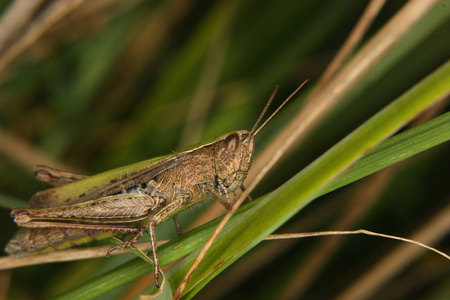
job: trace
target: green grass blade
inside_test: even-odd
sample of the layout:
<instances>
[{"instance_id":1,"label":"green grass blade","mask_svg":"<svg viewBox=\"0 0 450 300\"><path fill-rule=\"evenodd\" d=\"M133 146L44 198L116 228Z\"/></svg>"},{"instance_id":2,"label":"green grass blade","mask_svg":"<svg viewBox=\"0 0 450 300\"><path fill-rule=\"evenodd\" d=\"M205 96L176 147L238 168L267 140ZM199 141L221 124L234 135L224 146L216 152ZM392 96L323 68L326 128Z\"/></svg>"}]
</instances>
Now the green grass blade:
<instances>
[{"instance_id":1,"label":"green grass blade","mask_svg":"<svg viewBox=\"0 0 450 300\"><path fill-rule=\"evenodd\" d=\"M250 211L225 229L223 234L214 244L197 270L192 276L185 292L192 291L187 297L192 296L207 282L232 262L256 245L266 236L275 230L317 196L325 185L344 171L366 153L397 130L416 115L449 92L450 82L450 63L447 63L369 120L320 157L288 182L265 198ZM176 275L185 273L195 258L193 253L183 264L183 270L176 270ZM173 285L178 285L179 278L171 280L169 276L169 280Z\"/></svg>"},{"instance_id":2,"label":"green grass blade","mask_svg":"<svg viewBox=\"0 0 450 300\"><path fill-rule=\"evenodd\" d=\"M367 155L357 161L352 169L334 181L329 184L322 190L322 194L330 192L355 181L370 175L380 170L440 144L450 140L450 111L421 125L390 138L378 146Z\"/></svg>"},{"instance_id":3,"label":"green grass blade","mask_svg":"<svg viewBox=\"0 0 450 300\"><path fill-rule=\"evenodd\" d=\"M350 164L380 141L393 132L419 112L448 92L450 84L450 64L448 63L402 96L326 153L315 162L284 185L268 196L255 201L244 207L233 217L218 241L214 245L205 261L194 275L191 282L198 283L197 287L189 286L192 290L191 296L209 280L224 268L242 255L299 210L319 195L326 193L371 174L385 167L442 143L450 139L450 112L419 126L390 138L378 146L356 163L352 169L342 176L324 186L326 182L347 168ZM62 295L57 299L91 299L103 293L152 271L152 268L138 260L134 261L94 280L88 284ZM213 231L218 220L215 220L162 247L159 251L163 265L180 258L201 246ZM173 288L180 282L188 267L196 256L196 252L169 271L166 275ZM183 242L183 246L174 250L173 247ZM217 269L212 271L211 267L223 264ZM207 279L200 283L198 279Z\"/></svg>"},{"instance_id":4,"label":"green grass blade","mask_svg":"<svg viewBox=\"0 0 450 300\"><path fill-rule=\"evenodd\" d=\"M6 208L9 209L20 207L25 207L29 204L27 202L20 199L19 199L6 195L0 193L0 207Z\"/></svg>"}]
</instances>

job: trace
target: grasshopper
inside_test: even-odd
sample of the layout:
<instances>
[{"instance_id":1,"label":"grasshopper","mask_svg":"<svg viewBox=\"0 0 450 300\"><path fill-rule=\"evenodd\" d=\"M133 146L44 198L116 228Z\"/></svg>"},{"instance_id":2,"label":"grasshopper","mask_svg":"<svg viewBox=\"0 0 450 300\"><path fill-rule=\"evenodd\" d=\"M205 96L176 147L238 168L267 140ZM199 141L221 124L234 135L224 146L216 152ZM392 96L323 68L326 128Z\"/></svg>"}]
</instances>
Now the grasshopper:
<instances>
[{"instance_id":1,"label":"grasshopper","mask_svg":"<svg viewBox=\"0 0 450 300\"><path fill-rule=\"evenodd\" d=\"M241 188L249 170L254 152L254 137L290 98L290 97L258 128L259 124L276 93L276 88L251 131L245 130L233 131L221 136L162 157L155 158L92 176L87 176L61 171L47 167L38 167L35 173L37 179L54 187L39 192L32 196L28 208L17 208L12 210L11 215L20 228L19 232L13 237L4 250L11 256L24 256L64 249L96 240L101 240L120 234L134 234L131 238L120 245L111 247L107 252L107 256L113 251L131 247L148 230L152 246L155 280L157 287L161 272L157 252L155 233L155 226L174 217L180 212L193 205L215 196L227 209L231 208L236 198L235 192ZM233 194L234 198L230 199L229 194Z\"/></svg>"}]
</instances>

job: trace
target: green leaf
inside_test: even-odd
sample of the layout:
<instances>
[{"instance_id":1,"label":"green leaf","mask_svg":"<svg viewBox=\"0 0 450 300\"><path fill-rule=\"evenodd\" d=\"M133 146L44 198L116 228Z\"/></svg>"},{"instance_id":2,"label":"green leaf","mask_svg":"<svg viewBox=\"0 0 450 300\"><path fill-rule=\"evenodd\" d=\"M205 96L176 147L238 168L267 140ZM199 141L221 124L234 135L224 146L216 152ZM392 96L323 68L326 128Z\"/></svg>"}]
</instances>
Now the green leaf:
<instances>
[{"instance_id":1,"label":"green leaf","mask_svg":"<svg viewBox=\"0 0 450 300\"><path fill-rule=\"evenodd\" d=\"M450 82L450 63L447 63L411 90L400 97L352 133L281 187L268 195L258 199L240 209L227 225L189 282L187 297L191 297L203 286L221 271L257 244L307 204L319 196L362 178L390 165L433 147L450 139L450 112L414 128L390 138L378 146L354 164L353 168L337 179L329 182L338 174L344 171L360 157L366 153L378 143L397 130L414 116L449 92ZM150 271L146 265L136 260L94 280L88 284L62 295L57 299L90 299L106 291L121 285ZM159 251L162 265L176 260L204 244L219 220L218 219L188 233L184 236L165 245ZM198 254L199 248L166 274L173 290L177 286Z\"/></svg>"},{"instance_id":2,"label":"green leaf","mask_svg":"<svg viewBox=\"0 0 450 300\"><path fill-rule=\"evenodd\" d=\"M13 56L19 54L0 75L0 124L3 130L25 142L26 148L4 140L0 145L0 193L9 199L0 198L4 207L27 205L10 199L27 199L45 187L29 175L43 154L66 166L64 170L77 170L84 174L94 174L169 153L178 148L187 118L187 108L197 92L209 94L211 105L195 120L205 127L194 135L210 138L231 129L250 129L274 86L281 85L275 102L280 100L307 77L312 83L279 113L256 138L256 155L298 111L307 95L360 18L368 2L361 1L345 6L340 0L266 1L210 1L205 5L197 5L190 1L124 1L106 5L86 4L66 16L42 6L27 19L17 18L12 5L2 7L2 20L14 20L11 32L5 31ZM252 194L257 199L241 208L230 224L238 228L248 215L265 201L264 195L285 183L285 189L296 185L287 180L388 104L446 62L450 51L449 0L441 0L385 55L343 98L286 160L277 165ZM153 272L153 268L128 254L91 261L35 266L14 270L7 297L12 299L49 298L54 295L72 299L117 299L133 285L131 281L144 274ZM447 172L450 167L447 153L450 145L446 143L405 164L405 170L390 181L388 190L380 190L376 206L361 217L364 226L398 235L407 234L448 203ZM317 182L308 187L315 191L301 202L304 206L313 198L353 182L395 162L430 148L448 139L448 114L388 139L320 189ZM345 245L333 264L319 279L330 284L325 292L317 282L303 298L328 298L357 276L341 266L350 263L364 272L387 241L375 244ZM295 249L296 256L287 256L266 267L280 272L256 272L250 275L251 268L243 258L236 267L247 268L251 282L264 282L254 292L255 298L275 296L295 267L300 267L310 247ZM205 243L217 224L216 220L175 239L159 249L162 264L166 265L195 251ZM387 283L386 291L395 290L398 282L416 273L423 274L425 285L412 285L404 298L416 297L431 299L438 293L447 295L445 277L421 272L427 260L422 259ZM358 45L361 47L410 1L387 1ZM9 216L9 209L1 209L2 246L15 234L17 226ZM184 229L204 210L206 204L179 216ZM171 239L175 234L171 221L157 226L158 239ZM215 88L203 90L202 79L211 67L221 76L214 81ZM359 186L359 183L326 196L311 207L314 211L330 198L337 198ZM217 297L228 298L245 293L249 286L241 278L240 285ZM184 274L171 274L167 274L173 292ZM224 258L227 264L242 254L236 251ZM23 34L40 31L32 44ZM303 213L289 218L289 223L303 222ZM332 222L327 218L319 218L321 230ZM59 21L53 25L46 22L45 15ZM253 243L252 237L243 236L241 243ZM367 138L379 141L369 132ZM25 51L15 51L25 44ZM365 254L355 256L355 249ZM384 218L388 213L391 217L387 223ZM213 51L219 47L221 57ZM325 174L315 174L317 180ZM339 211L331 215L338 218Z\"/></svg>"},{"instance_id":3,"label":"green leaf","mask_svg":"<svg viewBox=\"0 0 450 300\"><path fill-rule=\"evenodd\" d=\"M357 161L362 156L396 131L422 111L449 93L450 89L450 62L447 63L366 122L329 150L286 183L266 197L253 208L225 228L191 278L185 292L188 298L193 296L197 291L220 272L234 261L256 245L320 194L321 189L329 182ZM178 286L181 274L185 274L198 253L196 251L168 273L169 280L173 286Z\"/></svg>"},{"instance_id":4,"label":"green leaf","mask_svg":"<svg viewBox=\"0 0 450 300\"><path fill-rule=\"evenodd\" d=\"M25 207L29 204L28 203L20 199L15 198L7 195L1 194L0 195L0 206L4 208L10 209L20 207Z\"/></svg>"}]
</instances>

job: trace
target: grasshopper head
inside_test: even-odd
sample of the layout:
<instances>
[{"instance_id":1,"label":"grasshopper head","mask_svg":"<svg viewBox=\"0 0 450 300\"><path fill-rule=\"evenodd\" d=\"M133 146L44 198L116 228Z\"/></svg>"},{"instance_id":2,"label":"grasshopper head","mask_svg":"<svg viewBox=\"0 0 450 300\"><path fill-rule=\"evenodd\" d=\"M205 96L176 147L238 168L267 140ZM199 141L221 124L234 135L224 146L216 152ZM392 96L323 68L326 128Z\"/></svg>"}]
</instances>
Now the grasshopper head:
<instances>
[{"instance_id":1,"label":"grasshopper head","mask_svg":"<svg viewBox=\"0 0 450 300\"><path fill-rule=\"evenodd\" d=\"M254 140L249 130L241 130L224 135L215 145L214 153L215 169L217 177L217 181L219 186L219 193L224 194L233 192L242 186L250 167L254 149Z\"/></svg>"},{"instance_id":2,"label":"grasshopper head","mask_svg":"<svg viewBox=\"0 0 450 300\"><path fill-rule=\"evenodd\" d=\"M232 193L242 186L250 167L254 149L254 138L257 134L297 92L307 81L304 81L264 122L260 127L259 125L262 119L274 97L279 87L276 87L258 119L255 123L251 131L243 130L229 133L219 138L214 145L214 165L216 177L216 190L222 195ZM230 204L227 197L227 201L222 203L229 208Z\"/></svg>"}]
</instances>

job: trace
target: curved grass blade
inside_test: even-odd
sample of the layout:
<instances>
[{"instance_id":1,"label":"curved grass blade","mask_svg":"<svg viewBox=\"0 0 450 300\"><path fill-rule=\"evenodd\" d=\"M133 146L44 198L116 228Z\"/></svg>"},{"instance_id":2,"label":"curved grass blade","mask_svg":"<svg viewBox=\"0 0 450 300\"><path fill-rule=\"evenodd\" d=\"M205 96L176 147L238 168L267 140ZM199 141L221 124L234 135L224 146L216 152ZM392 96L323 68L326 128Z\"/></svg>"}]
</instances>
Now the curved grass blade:
<instances>
[{"instance_id":1,"label":"curved grass blade","mask_svg":"<svg viewBox=\"0 0 450 300\"><path fill-rule=\"evenodd\" d=\"M218 273L255 245L313 199L319 196L371 174L382 168L449 140L450 114L445 114L419 126L391 138L384 142L360 160L343 176L330 183L326 184L336 174L343 171L358 158L417 114L449 92L450 80L450 63L447 63L363 125L276 191L245 206L231 220L209 254L194 275L189 286L191 290L187 296L190 297ZM58 298L90 299L153 270L139 260L136 260L63 295ZM180 258L202 245L214 229L219 220L215 220L163 246L160 251L161 263L163 265ZM172 288L178 284L196 256L196 251L166 274ZM176 248L182 242L182 247Z\"/></svg>"},{"instance_id":2,"label":"curved grass blade","mask_svg":"<svg viewBox=\"0 0 450 300\"><path fill-rule=\"evenodd\" d=\"M202 286L232 262L256 245L266 236L275 230L320 194L320 190L328 183L351 166L361 157L429 106L448 94L450 90L450 62L447 63L381 111L337 144L289 181L266 197L256 206L237 222L225 228L223 233L211 248L209 253L193 275L187 287L186 294L190 288L189 297L196 293ZM192 257L196 254L192 254L182 265L190 266ZM187 272L183 266L183 270L176 270L177 274ZM178 284L176 280L168 279L174 284Z\"/></svg>"}]
</instances>

